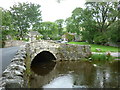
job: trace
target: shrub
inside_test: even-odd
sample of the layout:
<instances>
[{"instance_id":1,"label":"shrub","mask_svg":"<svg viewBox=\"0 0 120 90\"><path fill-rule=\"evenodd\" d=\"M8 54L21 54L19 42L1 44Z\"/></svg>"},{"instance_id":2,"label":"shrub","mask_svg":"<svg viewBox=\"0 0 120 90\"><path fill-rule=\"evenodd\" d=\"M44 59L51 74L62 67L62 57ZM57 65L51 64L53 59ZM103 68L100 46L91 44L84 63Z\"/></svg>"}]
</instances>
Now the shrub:
<instances>
[{"instance_id":1,"label":"shrub","mask_svg":"<svg viewBox=\"0 0 120 90\"><path fill-rule=\"evenodd\" d=\"M68 41L73 41L75 38L75 36L67 32L66 31L65 36Z\"/></svg>"},{"instance_id":2,"label":"shrub","mask_svg":"<svg viewBox=\"0 0 120 90\"><path fill-rule=\"evenodd\" d=\"M108 60L112 60L116 58L114 57L112 57L112 56L108 54L107 56L106 54L106 59Z\"/></svg>"},{"instance_id":3,"label":"shrub","mask_svg":"<svg viewBox=\"0 0 120 90\"><path fill-rule=\"evenodd\" d=\"M52 35L51 38L53 40L60 40L61 38L61 36Z\"/></svg>"},{"instance_id":4,"label":"shrub","mask_svg":"<svg viewBox=\"0 0 120 90\"><path fill-rule=\"evenodd\" d=\"M36 36L36 40L41 40L43 37L44 36Z\"/></svg>"},{"instance_id":5,"label":"shrub","mask_svg":"<svg viewBox=\"0 0 120 90\"><path fill-rule=\"evenodd\" d=\"M108 31L107 29L107 36L109 37L109 41L114 43L118 44L119 41L120 43L120 37L119 24L119 20L118 20L111 25L110 26Z\"/></svg>"},{"instance_id":6,"label":"shrub","mask_svg":"<svg viewBox=\"0 0 120 90\"><path fill-rule=\"evenodd\" d=\"M100 54L99 54L93 54L91 57L92 60L113 60L115 58L110 55Z\"/></svg>"},{"instance_id":7,"label":"shrub","mask_svg":"<svg viewBox=\"0 0 120 90\"><path fill-rule=\"evenodd\" d=\"M94 37L94 43L97 44L105 45L108 41L107 35L101 34L97 35Z\"/></svg>"},{"instance_id":8,"label":"shrub","mask_svg":"<svg viewBox=\"0 0 120 90\"><path fill-rule=\"evenodd\" d=\"M93 54L91 57L92 60L99 60L99 54Z\"/></svg>"},{"instance_id":9,"label":"shrub","mask_svg":"<svg viewBox=\"0 0 120 90\"><path fill-rule=\"evenodd\" d=\"M29 41L29 37L28 39L21 39L24 41Z\"/></svg>"}]
</instances>

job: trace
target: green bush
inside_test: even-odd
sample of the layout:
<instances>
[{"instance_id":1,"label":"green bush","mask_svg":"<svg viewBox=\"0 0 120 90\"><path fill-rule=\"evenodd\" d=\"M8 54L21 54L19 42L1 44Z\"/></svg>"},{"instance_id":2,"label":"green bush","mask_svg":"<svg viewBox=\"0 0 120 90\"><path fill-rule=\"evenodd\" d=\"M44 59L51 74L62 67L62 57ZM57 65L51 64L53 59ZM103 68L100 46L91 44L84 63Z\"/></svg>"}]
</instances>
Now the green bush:
<instances>
[{"instance_id":1,"label":"green bush","mask_svg":"<svg viewBox=\"0 0 120 90\"><path fill-rule=\"evenodd\" d=\"M59 37L54 37L53 41L54 40L60 40L61 39L60 35Z\"/></svg>"},{"instance_id":2,"label":"green bush","mask_svg":"<svg viewBox=\"0 0 120 90\"><path fill-rule=\"evenodd\" d=\"M97 35L94 37L94 43L97 44L105 45L108 41L108 39L107 35L101 34Z\"/></svg>"},{"instance_id":3,"label":"green bush","mask_svg":"<svg viewBox=\"0 0 120 90\"><path fill-rule=\"evenodd\" d=\"M99 60L99 54L93 54L91 57L92 60Z\"/></svg>"},{"instance_id":4,"label":"green bush","mask_svg":"<svg viewBox=\"0 0 120 90\"><path fill-rule=\"evenodd\" d=\"M110 55L100 54L99 54L93 54L91 57L92 60L113 60L115 58Z\"/></svg>"},{"instance_id":5,"label":"green bush","mask_svg":"<svg viewBox=\"0 0 120 90\"><path fill-rule=\"evenodd\" d=\"M114 60L115 58L116 57L112 57L112 56L108 54L107 56L106 54L106 59L109 60Z\"/></svg>"},{"instance_id":6,"label":"green bush","mask_svg":"<svg viewBox=\"0 0 120 90\"><path fill-rule=\"evenodd\" d=\"M36 40L41 40L43 37L44 36L36 36Z\"/></svg>"},{"instance_id":7,"label":"green bush","mask_svg":"<svg viewBox=\"0 0 120 90\"><path fill-rule=\"evenodd\" d=\"M107 36L109 37L109 41L114 43L118 44L119 41L120 43L120 37L119 24L119 20L118 20L111 25L110 26L108 31L107 29Z\"/></svg>"},{"instance_id":8,"label":"green bush","mask_svg":"<svg viewBox=\"0 0 120 90\"><path fill-rule=\"evenodd\" d=\"M53 40L60 40L61 38L61 36L53 35L52 34L50 38Z\"/></svg>"},{"instance_id":9,"label":"green bush","mask_svg":"<svg viewBox=\"0 0 120 90\"><path fill-rule=\"evenodd\" d=\"M66 31L65 36L68 41L73 41L75 37L75 36L67 32Z\"/></svg>"},{"instance_id":10,"label":"green bush","mask_svg":"<svg viewBox=\"0 0 120 90\"><path fill-rule=\"evenodd\" d=\"M23 38L25 39L21 39L24 41L29 41L29 37L28 39Z\"/></svg>"}]
</instances>

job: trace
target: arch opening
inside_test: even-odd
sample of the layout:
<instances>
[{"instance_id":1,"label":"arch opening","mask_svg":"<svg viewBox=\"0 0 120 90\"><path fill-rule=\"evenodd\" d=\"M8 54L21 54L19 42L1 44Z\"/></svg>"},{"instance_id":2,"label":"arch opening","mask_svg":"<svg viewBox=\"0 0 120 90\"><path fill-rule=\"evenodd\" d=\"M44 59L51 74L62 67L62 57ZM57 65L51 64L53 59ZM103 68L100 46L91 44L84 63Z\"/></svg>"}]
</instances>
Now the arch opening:
<instances>
[{"instance_id":1,"label":"arch opening","mask_svg":"<svg viewBox=\"0 0 120 90\"><path fill-rule=\"evenodd\" d=\"M51 52L47 51L43 51L41 52L35 56L36 57L32 60L31 64L35 64L43 62L48 62L49 61L56 60L56 58Z\"/></svg>"},{"instance_id":2,"label":"arch opening","mask_svg":"<svg viewBox=\"0 0 120 90\"><path fill-rule=\"evenodd\" d=\"M32 71L35 71L33 72L39 75L42 75L43 76L47 74L51 71L52 71L53 67L54 68L56 64L57 63L52 61L57 59L55 57L51 52L47 51L43 51L41 52L34 57L36 58L33 59L31 63L31 67Z\"/></svg>"}]
</instances>

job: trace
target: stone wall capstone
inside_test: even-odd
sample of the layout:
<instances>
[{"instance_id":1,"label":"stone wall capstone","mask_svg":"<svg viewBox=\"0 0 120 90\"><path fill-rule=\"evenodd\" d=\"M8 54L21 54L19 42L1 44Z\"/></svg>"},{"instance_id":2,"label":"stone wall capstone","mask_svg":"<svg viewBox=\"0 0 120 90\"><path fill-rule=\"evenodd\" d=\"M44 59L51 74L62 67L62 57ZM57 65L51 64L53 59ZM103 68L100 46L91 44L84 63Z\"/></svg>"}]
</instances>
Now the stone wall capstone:
<instances>
[{"instance_id":1,"label":"stone wall capstone","mask_svg":"<svg viewBox=\"0 0 120 90\"><path fill-rule=\"evenodd\" d=\"M24 45L27 43L25 41L15 40L9 40L5 41L5 46L3 47L6 47L4 48L17 46Z\"/></svg>"},{"instance_id":2,"label":"stone wall capstone","mask_svg":"<svg viewBox=\"0 0 120 90\"><path fill-rule=\"evenodd\" d=\"M0 87L5 88L20 88L24 87L24 71L26 70L25 61L27 55L26 48L25 46L24 48L22 48L19 50L17 52L13 59L12 59L10 64L9 64L5 70L6 71L3 71L2 77L0 79Z\"/></svg>"}]
</instances>

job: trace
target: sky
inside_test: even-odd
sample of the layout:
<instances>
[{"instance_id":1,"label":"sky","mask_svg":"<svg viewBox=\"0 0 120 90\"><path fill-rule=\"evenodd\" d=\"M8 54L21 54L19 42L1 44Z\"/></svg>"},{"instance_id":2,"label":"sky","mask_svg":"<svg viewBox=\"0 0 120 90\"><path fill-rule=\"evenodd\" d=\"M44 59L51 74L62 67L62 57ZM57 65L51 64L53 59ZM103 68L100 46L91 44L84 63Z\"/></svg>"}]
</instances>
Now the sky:
<instances>
[{"instance_id":1,"label":"sky","mask_svg":"<svg viewBox=\"0 0 120 90\"><path fill-rule=\"evenodd\" d=\"M0 7L5 8L3 9L7 9L9 10L11 5L12 7L13 5L18 3L19 2L30 2L41 5L40 11L41 9L42 13L42 20L45 21L51 21L53 22L58 19L65 19L71 16L72 12L75 8L80 7L84 8L84 6L85 0L63 0L59 3L58 4L57 0L0 0Z\"/></svg>"}]
</instances>

